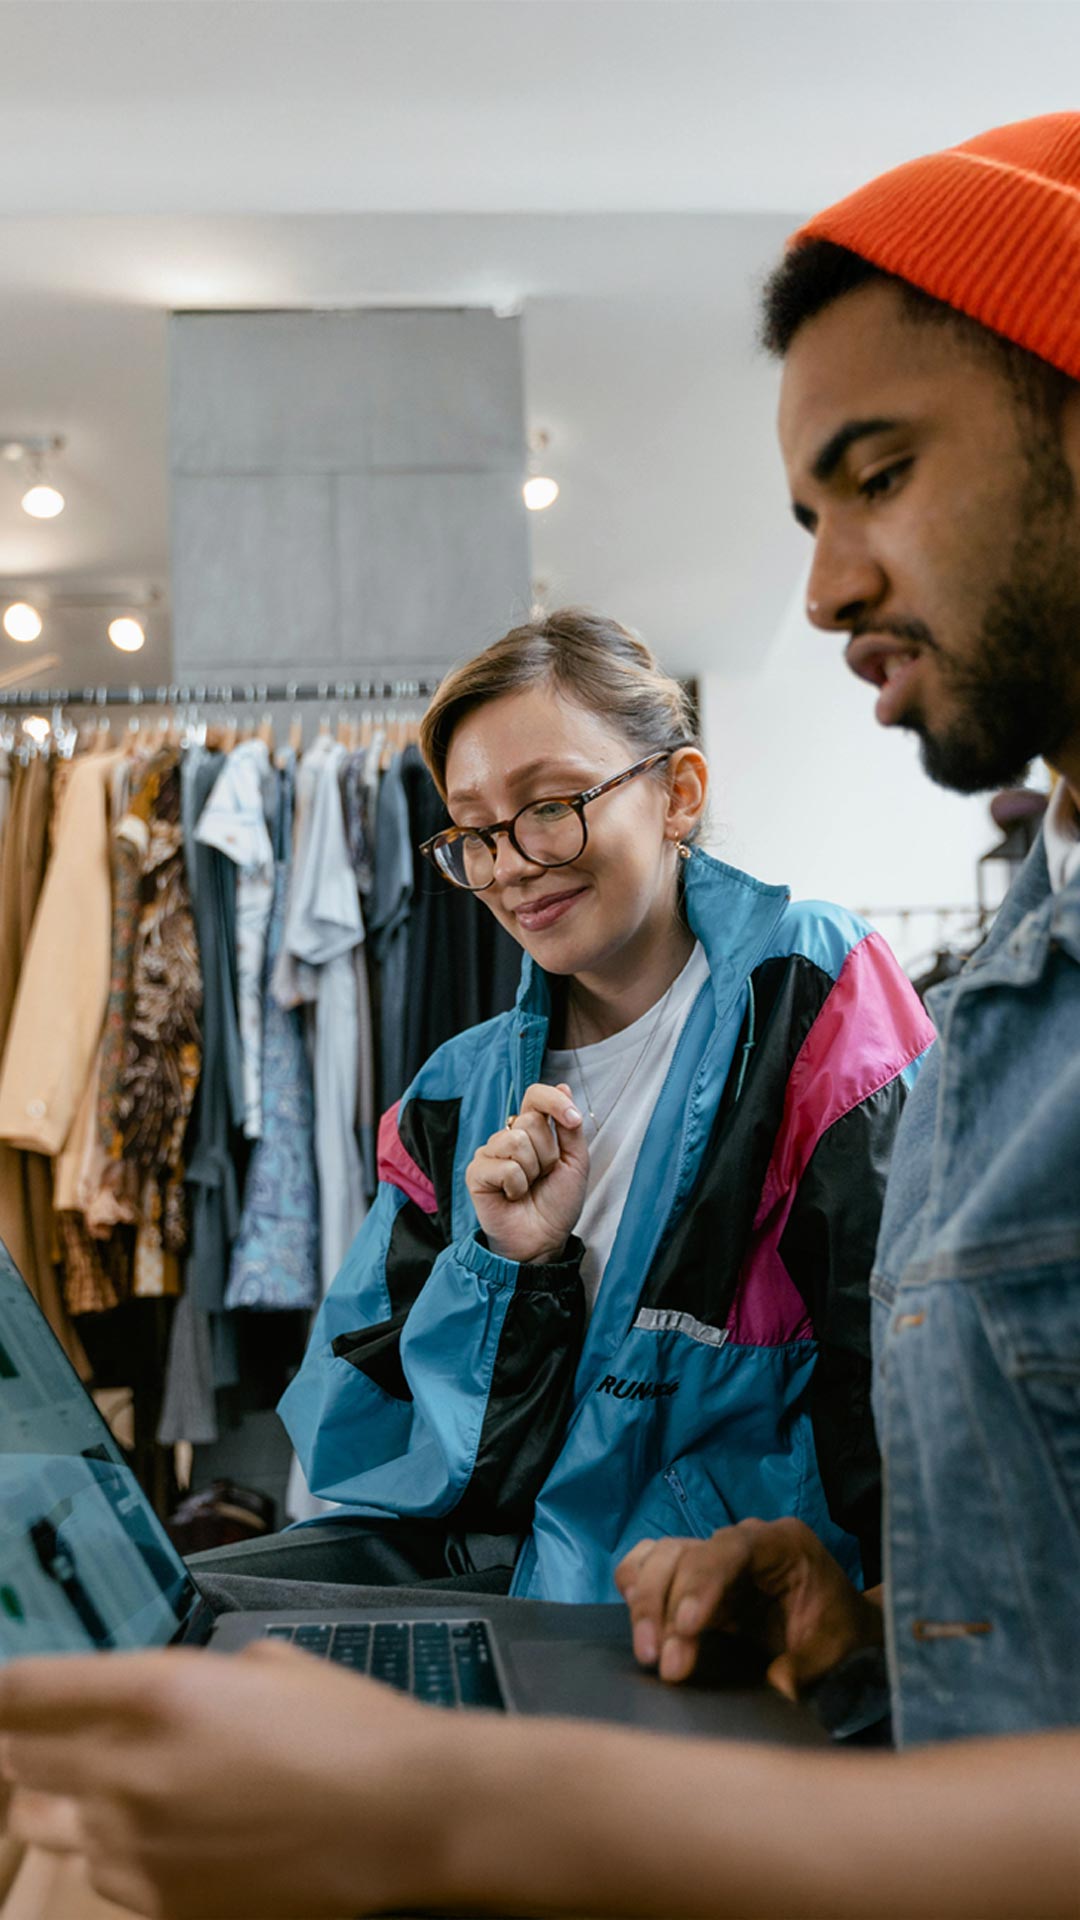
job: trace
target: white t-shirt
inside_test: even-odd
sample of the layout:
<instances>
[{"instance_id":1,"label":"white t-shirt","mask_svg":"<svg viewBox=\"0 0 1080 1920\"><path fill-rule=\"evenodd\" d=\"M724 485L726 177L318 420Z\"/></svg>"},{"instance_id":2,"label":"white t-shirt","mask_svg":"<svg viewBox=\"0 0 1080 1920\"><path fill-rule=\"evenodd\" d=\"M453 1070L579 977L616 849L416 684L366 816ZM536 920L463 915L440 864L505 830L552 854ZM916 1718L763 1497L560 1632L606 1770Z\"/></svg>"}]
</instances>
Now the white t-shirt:
<instances>
[{"instance_id":1,"label":"white t-shirt","mask_svg":"<svg viewBox=\"0 0 1080 1920\"><path fill-rule=\"evenodd\" d=\"M616 1235L642 1143L688 1014L709 974L705 952L699 942L665 997L631 1025L607 1039L579 1049L546 1050L541 1077L546 1084L568 1083L582 1115L591 1164L585 1201L576 1230L585 1247L582 1270L588 1312L592 1309Z\"/></svg>"},{"instance_id":2,"label":"white t-shirt","mask_svg":"<svg viewBox=\"0 0 1080 1920\"><path fill-rule=\"evenodd\" d=\"M1056 893L1069 883L1080 867L1080 818L1067 782L1062 777L1056 784L1044 817L1044 845L1052 890Z\"/></svg>"}]
</instances>

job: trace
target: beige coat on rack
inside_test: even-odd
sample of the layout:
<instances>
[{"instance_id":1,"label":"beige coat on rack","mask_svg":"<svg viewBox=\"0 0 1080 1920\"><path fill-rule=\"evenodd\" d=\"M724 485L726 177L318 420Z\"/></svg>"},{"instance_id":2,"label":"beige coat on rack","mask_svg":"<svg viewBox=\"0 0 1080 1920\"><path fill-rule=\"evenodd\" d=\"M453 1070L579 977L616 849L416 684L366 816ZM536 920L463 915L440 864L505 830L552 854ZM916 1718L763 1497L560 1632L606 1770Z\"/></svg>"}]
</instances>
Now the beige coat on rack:
<instances>
[{"instance_id":1,"label":"beige coat on rack","mask_svg":"<svg viewBox=\"0 0 1080 1920\"><path fill-rule=\"evenodd\" d=\"M83 1378L90 1372L82 1344L66 1313L53 1264L52 1182L48 1157L36 1151L23 1152L0 1140L0 1236ZM37 758L22 770L5 831L5 858L0 869L0 1045L9 1031L24 955L30 936L44 875L43 846L49 795L48 769L43 761Z\"/></svg>"},{"instance_id":2,"label":"beige coat on rack","mask_svg":"<svg viewBox=\"0 0 1080 1920\"><path fill-rule=\"evenodd\" d=\"M111 910L107 789L118 753L107 752L92 755L73 766L60 812L54 856L49 866L22 965L0 1076L0 1138L22 1148L55 1157L65 1146L88 1080L105 1013L109 990Z\"/></svg>"}]
</instances>

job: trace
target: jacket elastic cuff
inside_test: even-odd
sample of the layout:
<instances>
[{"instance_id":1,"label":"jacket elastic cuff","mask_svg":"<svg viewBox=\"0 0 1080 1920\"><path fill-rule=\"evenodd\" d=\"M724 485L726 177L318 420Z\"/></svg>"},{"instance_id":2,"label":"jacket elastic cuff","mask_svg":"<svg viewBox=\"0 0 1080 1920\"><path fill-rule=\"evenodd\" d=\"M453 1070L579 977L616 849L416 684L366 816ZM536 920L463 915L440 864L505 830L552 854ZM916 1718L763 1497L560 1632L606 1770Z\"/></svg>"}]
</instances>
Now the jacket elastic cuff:
<instances>
[{"instance_id":1,"label":"jacket elastic cuff","mask_svg":"<svg viewBox=\"0 0 1080 1920\"><path fill-rule=\"evenodd\" d=\"M581 1260L584 1254L584 1245L576 1235L570 1235L560 1260L547 1263L519 1263L503 1257L492 1250L482 1229L477 1228L474 1233L459 1244L457 1251L464 1265L480 1277L497 1286L514 1285L523 1290L555 1290L579 1283Z\"/></svg>"},{"instance_id":2,"label":"jacket elastic cuff","mask_svg":"<svg viewBox=\"0 0 1080 1920\"><path fill-rule=\"evenodd\" d=\"M557 1261L541 1264L523 1264L518 1269L518 1288L543 1288L549 1290L578 1283L580 1276L580 1266L585 1250L583 1242L575 1235L570 1235L567 1241L561 1258Z\"/></svg>"}]
</instances>

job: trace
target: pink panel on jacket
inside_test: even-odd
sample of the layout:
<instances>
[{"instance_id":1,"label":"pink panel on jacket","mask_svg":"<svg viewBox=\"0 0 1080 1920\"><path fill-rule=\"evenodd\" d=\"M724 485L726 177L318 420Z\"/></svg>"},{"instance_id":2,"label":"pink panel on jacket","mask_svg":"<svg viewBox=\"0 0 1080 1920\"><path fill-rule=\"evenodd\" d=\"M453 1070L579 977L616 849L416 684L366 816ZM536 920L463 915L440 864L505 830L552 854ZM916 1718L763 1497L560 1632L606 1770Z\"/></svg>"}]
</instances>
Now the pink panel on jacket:
<instances>
[{"instance_id":1,"label":"pink panel on jacket","mask_svg":"<svg viewBox=\"0 0 1080 1920\"><path fill-rule=\"evenodd\" d=\"M768 1345L814 1337L805 1304L782 1262L779 1248L800 1181L822 1136L843 1116L894 1079L932 1043L935 1031L913 990L881 935L868 934L851 950L794 1063L787 1085L784 1108L728 1326L733 1342Z\"/></svg>"},{"instance_id":2,"label":"pink panel on jacket","mask_svg":"<svg viewBox=\"0 0 1080 1920\"><path fill-rule=\"evenodd\" d=\"M814 1331L807 1307L785 1266L778 1249L787 1220L792 1198L790 1194L775 1218L760 1232L755 1228L743 1265L739 1284L727 1325L731 1341L737 1344L771 1346L814 1339Z\"/></svg>"},{"instance_id":3,"label":"pink panel on jacket","mask_svg":"<svg viewBox=\"0 0 1080 1920\"><path fill-rule=\"evenodd\" d=\"M400 1137L398 1124L399 1101L383 1114L379 1124L377 1148L377 1169L379 1179L397 1187L425 1213L434 1214L437 1210L437 1199L433 1184L407 1151Z\"/></svg>"}]
</instances>

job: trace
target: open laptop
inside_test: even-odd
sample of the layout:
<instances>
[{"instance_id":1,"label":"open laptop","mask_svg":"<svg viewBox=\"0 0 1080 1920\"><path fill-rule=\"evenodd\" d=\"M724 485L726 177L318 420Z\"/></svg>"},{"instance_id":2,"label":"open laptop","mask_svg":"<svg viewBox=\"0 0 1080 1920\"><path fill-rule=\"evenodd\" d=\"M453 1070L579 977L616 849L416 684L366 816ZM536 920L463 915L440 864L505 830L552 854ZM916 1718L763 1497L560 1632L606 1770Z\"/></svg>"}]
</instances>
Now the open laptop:
<instances>
[{"instance_id":1,"label":"open laptop","mask_svg":"<svg viewBox=\"0 0 1080 1920\"><path fill-rule=\"evenodd\" d=\"M663 1730L816 1745L826 1738L812 1717L768 1691L737 1652L728 1658L721 1686L671 1688L639 1670L633 1659L627 1615L623 1606L570 1606L478 1596L470 1602L367 1606L342 1610L214 1614L141 1490L119 1447L0 1242L0 1660L31 1654L120 1650L195 1643L226 1653L263 1636L286 1639L351 1670L368 1673L425 1700L448 1706L609 1719Z\"/></svg>"}]
</instances>

